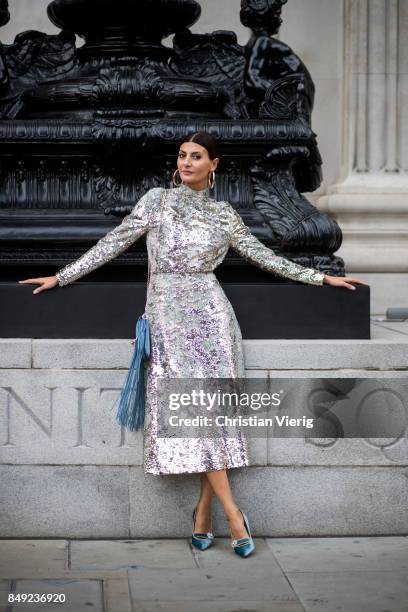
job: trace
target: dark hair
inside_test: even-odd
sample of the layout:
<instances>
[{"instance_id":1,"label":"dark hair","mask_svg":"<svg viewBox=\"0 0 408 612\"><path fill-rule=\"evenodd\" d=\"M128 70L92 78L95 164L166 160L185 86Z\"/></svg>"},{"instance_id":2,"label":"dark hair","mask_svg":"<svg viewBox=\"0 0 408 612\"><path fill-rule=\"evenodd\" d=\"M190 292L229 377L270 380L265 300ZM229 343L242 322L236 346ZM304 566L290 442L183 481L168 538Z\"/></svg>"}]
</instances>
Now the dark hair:
<instances>
[{"instance_id":1,"label":"dark hair","mask_svg":"<svg viewBox=\"0 0 408 612\"><path fill-rule=\"evenodd\" d=\"M218 144L217 140L211 135L205 132L197 132L192 135L185 138L181 144L183 144L186 142L193 142L198 144L206 149L208 153L211 160L219 157L219 153Z\"/></svg>"}]
</instances>

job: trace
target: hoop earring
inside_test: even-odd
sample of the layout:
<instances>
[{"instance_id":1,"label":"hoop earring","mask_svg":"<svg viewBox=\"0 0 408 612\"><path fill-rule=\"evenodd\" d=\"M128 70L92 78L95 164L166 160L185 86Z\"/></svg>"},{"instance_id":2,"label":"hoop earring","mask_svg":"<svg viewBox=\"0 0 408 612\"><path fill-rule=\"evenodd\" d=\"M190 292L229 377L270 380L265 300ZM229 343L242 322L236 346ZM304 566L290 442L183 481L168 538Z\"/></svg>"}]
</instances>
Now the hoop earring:
<instances>
[{"instance_id":1,"label":"hoop earring","mask_svg":"<svg viewBox=\"0 0 408 612\"><path fill-rule=\"evenodd\" d=\"M208 186L212 189L214 188L215 184L215 171L211 171L209 174Z\"/></svg>"},{"instance_id":2,"label":"hoop earring","mask_svg":"<svg viewBox=\"0 0 408 612\"><path fill-rule=\"evenodd\" d=\"M179 173L179 171L177 168L173 174L173 176L172 181L175 186L180 186L182 184L182 180L178 183L177 184L176 177L177 173ZM180 178L181 180L181 175Z\"/></svg>"}]
</instances>

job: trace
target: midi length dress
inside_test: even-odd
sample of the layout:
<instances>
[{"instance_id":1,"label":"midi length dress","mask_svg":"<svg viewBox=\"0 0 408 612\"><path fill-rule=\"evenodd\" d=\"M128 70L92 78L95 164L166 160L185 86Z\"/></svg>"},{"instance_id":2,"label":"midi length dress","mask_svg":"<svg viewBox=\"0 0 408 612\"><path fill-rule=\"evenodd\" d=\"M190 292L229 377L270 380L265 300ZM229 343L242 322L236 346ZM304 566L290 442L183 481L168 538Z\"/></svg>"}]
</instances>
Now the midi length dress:
<instances>
[{"instance_id":1,"label":"midi length dress","mask_svg":"<svg viewBox=\"0 0 408 612\"><path fill-rule=\"evenodd\" d=\"M230 247L250 262L271 273L308 284L322 285L324 277L322 272L296 264L285 258L278 256L255 237L232 206L228 202L211 199L208 189L197 191L184 184L174 189L154 188L149 190L117 227L108 233L79 258L56 273L60 287L68 285L119 255L144 234L150 263L156 252L158 229L160 244L146 306L151 332L151 356L146 365L145 408L143 467L146 474L172 474L195 473L234 468L250 465L248 441L238 428L231 434L214 438L203 436L177 438L158 435L158 383L161 378L218 378L233 379L245 377L241 331L232 306L213 272L224 259ZM163 205L160 228L159 224L162 201Z\"/></svg>"}]
</instances>

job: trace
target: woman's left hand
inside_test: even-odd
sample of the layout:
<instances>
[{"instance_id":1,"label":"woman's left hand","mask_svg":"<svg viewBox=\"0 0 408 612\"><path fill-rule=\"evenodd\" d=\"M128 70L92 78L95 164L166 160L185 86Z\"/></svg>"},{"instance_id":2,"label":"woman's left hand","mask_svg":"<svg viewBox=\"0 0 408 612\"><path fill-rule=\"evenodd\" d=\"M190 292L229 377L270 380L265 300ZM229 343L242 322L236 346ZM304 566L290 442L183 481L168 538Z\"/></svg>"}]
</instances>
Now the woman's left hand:
<instances>
[{"instance_id":1,"label":"woman's left hand","mask_svg":"<svg viewBox=\"0 0 408 612\"><path fill-rule=\"evenodd\" d=\"M354 283L368 286L370 284L358 279L353 277L347 276L340 277L336 276L324 275L324 284L326 284L338 287L344 287L353 290L357 288L351 283Z\"/></svg>"}]
</instances>

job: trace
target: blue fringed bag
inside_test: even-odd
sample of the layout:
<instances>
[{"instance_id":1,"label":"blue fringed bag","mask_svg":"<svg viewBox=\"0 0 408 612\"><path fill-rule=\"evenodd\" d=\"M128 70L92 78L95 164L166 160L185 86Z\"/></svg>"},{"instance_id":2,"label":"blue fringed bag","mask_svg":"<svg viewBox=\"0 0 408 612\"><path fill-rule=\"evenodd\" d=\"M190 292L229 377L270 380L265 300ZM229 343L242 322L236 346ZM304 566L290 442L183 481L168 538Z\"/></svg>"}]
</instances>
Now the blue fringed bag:
<instances>
[{"instance_id":1,"label":"blue fringed bag","mask_svg":"<svg viewBox=\"0 0 408 612\"><path fill-rule=\"evenodd\" d=\"M120 402L116 419L121 426L127 427L131 431L135 431L144 424L144 394L145 390L144 379L144 363L150 356L150 328L147 316L144 314L137 320L135 336L136 334L135 348L132 360L120 397Z\"/></svg>"},{"instance_id":2,"label":"blue fringed bag","mask_svg":"<svg viewBox=\"0 0 408 612\"><path fill-rule=\"evenodd\" d=\"M145 393L144 370L145 361L149 360L151 353L151 341L149 320L146 311L137 320L135 332L135 347L133 356L126 379L122 388L118 410L116 418L118 424L129 429L131 431L135 431L143 426L145 413ZM159 226L157 232L157 242L156 253L154 260L158 259L159 239L159 233L161 225L166 190L164 190L161 203L161 209ZM149 263L147 291L148 298L151 282L151 267Z\"/></svg>"}]
</instances>

